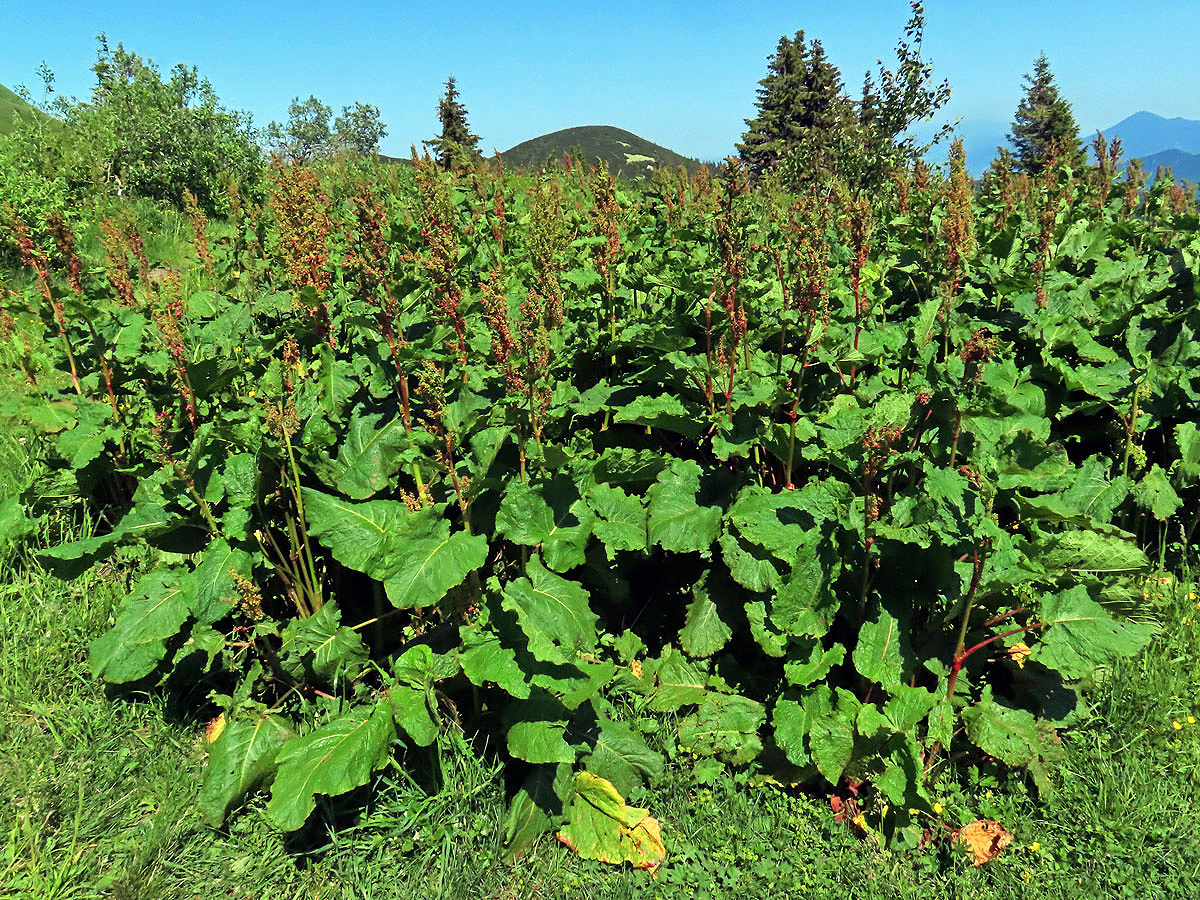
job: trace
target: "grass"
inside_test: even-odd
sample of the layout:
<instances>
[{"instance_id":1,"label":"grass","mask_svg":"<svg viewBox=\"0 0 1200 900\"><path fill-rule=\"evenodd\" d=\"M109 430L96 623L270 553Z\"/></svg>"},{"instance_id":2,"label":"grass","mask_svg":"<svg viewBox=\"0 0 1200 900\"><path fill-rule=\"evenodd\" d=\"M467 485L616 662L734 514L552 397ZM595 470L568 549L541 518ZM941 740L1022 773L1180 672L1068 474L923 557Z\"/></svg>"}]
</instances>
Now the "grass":
<instances>
[{"instance_id":1,"label":"grass","mask_svg":"<svg viewBox=\"0 0 1200 900\"><path fill-rule=\"evenodd\" d=\"M17 94L5 86L0 85L0 135L8 134L18 125L20 120L33 121L40 119L44 120L48 118L43 112L28 103Z\"/></svg>"},{"instance_id":2,"label":"grass","mask_svg":"<svg viewBox=\"0 0 1200 900\"><path fill-rule=\"evenodd\" d=\"M1090 694L1091 710L1064 737L1066 752L1053 799L1037 799L1021 780L982 770L942 780L944 819L953 826L981 817L999 819L1017 838L999 859L976 870L952 844L890 854L845 826L835 825L825 797L751 785L744 775L723 773L697 779L688 759L674 759L663 784L630 798L660 818L670 857L658 876L581 861L549 837L513 867L502 864L505 787L500 768L478 755L463 738L448 734L437 749L444 775L434 790L420 759L386 770L369 789L325 806L303 832L287 837L271 831L255 799L221 831L206 827L193 809L205 753L203 724L163 695L110 695L87 673L87 644L105 629L138 559L129 557L69 584L54 579L37 567L28 545L0 551L0 779L7 802L0 805L0 897L6 900L220 898L710 898L869 897L896 898L1193 898L1200 879L1200 723L1188 724L1188 715L1200 718L1200 611L1185 586L1166 585L1158 609L1163 631L1148 652L1109 671ZM38 469L21 435L0 423L0 497L22 489ZM59 518L69 528L86 527L65 508ZM656 738L669 744L669 721Z\"/></svg>"}]
</instances>

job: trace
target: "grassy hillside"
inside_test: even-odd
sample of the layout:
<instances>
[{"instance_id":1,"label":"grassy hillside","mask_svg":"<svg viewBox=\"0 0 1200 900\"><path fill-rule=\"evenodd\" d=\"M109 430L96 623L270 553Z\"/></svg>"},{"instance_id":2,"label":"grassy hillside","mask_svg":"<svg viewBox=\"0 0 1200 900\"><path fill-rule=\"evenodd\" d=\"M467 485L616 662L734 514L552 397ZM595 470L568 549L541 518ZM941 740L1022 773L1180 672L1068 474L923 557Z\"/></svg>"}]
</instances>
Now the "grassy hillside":
<instances>
[{"instance_id":1,"label":"grassy hillside","mask_svg":"<svg viewBox=\"0 0 1200 900\"><path fill-rule=\"evenodd\" d=\"M11 133L17 122L23 119L27 120L41 118L47 118L44 113L32 106L7 87L0 85L0 134L6 134Z\"/></svg>"},{"instance_id":2,"label":"grassy hillside","mask_svg":"<svg viewBox=\"0 0 1200 900\"><path fill-rule=\"evenodd\" d=\"M575 154L576 150L582 151L583 159L591 165L598 159L606 163L611 173L629 178L646 177L657 169L684 166L691 172L697 171L701 165L698 160L688 158L622 129L611 126L582 126L550 133L524 142L500 154L506 165L513 167L538 167L551 157L561 159L564 152Z\"/></svg>"}]
</instances>

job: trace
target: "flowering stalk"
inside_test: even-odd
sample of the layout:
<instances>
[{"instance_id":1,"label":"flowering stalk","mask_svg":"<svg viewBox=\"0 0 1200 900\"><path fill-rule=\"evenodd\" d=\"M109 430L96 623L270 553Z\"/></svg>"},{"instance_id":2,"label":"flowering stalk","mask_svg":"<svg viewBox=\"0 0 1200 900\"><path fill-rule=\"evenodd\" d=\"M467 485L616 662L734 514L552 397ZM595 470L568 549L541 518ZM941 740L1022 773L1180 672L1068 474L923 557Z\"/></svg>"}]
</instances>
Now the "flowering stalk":
<instances>
[{"instance_id":1,"label":"flowering stalk","mask_svg":"<svg viewBox=\"0 0 1200 900\"><path fill-rule=\"evenodd\" d=\"M458 266L459 244L453 229L453 208L447 187L441 176L440 171L428 154L422 159L416 158L414 150L414 162L419 198L417 213L421 234L429 255L423 257L412 255L407 257L422 267L432 283L431 297L432 305L456 334L458 354L464 380L466 376L467 348L465 337L465 319L461 311L463 294L458 282Z\"/></svg>"},{"instance_id":2,"label":"flowering stalk","mask_svg":"<svg viewBox=\"0 0 1200 900\"><path fill-rule=\"evenodd\" d=\"M350 240L351 248L346 255L344 265L356 273L361 297L375 308L377 327L388 345L397 374L402 408L402 419L406 433L411 433L411 418L408 376L401 363L399 349L406 345L397 302L393 296L388 283L390 268L389 250L382 233L388 216L382 205L373 198L369 185L365 182L360 185L353 201L357 228Z\"/></svg>"},{"instance_id":3,"label":"flowering stalk","mask_svg":"<svg viewBox=\"0 0 1200 900\"><path fill-rule=\"evenodd\" d=\"M725 370L725 386L723 391L729 422L733 419L732 394L739 355L747 335L748 326L744 303L739 294L739 288L746 271L746 263L741 248L742 237L741 224L734 201L746 191L747 187L741 162L731 157L722 171L722 205L716 228L716 237L721 262L714 279L713 297L719 300L730 326L729 347L726 354L723 340L717 349L719 362ZM746 347L746 369L750 366L749 351Z\"/></svg>"},{"instance_id":4,"label":"flowering stalk","mask_svg":"<svg viewBox=\"0 0 1200 900\"><path fill-rule=\"evenodd\" d=\"M311 287L316 295L315 304L307 311L316 321L318 333L333 350L337 347L326 296L331 283L328 238L332 230L326 199L321 190L319 179L314 172L297 164L285 166L276 158L270 189L270 205L276 216L279 230L280 249L290 281L297 293Z\"/></svg>"},{"instance_id":5,"label":"flowering stalk","mask_svg":"<svg viewBox=\"0 0 1200 900\"><path fill-rule=\"evenodd\" d=\"M976 245L974 228L973 191L966 169L965 150L961 139L955 139L950 156L950 178L945 191L945 211L941 226L941 235L944 248L944 277L942 288L944 299L940 314L944 324L944 336L947 341L950 329L950 314L957 296L965 270L966 261L972 254Z\"/></svg>"},{"instance_id":6,"label":"flowering stalk","mask_svg":"<svg viewBox=\"0 0 1200 900\"><path fill-rule=\"evenodd\" d=\"M850 275L851 284L854 295L855 313L855 330L852 349L858 350L864 318L869 310L870 304L862 290L862 274L869 257L873 233L873 211L868 197L860 197L854 200L844 200L846 207L844 223L848 233L852 252ZM850 381L854 382L857 372L857 362L851 364Z\"/></svg>"},{"instance_id":7,"label":"flowering stalk","mask_svg":"<svg viewBox=\"0 0 1200 900\"><path fill-rule=\"evenodd\" d=\"M197 429L198 419L194 392L187 369L187 356L180 322L184 313L184 305L181 278L179 272L173 271L163 280L161 292L156 291L156 300L151 305L151 314L174 366L174 375L176 386L184 403L186 413L193 430Z\"/></svg>"},{"instance_id":8,"label":"flowering stalk","mask_svg":"<svg viewBox=\"0 0 1200 900\"><path fill-rule=\"evenodd\" d=\"M156 446L152 453L158 464L171 468L177 479L185 486L201 513L212 535L217 537L223 533L213 513L211 506L199 491L191 474L184 463L176 457L173 451L169 434L172 418L171 412L167 410L160 410L155 413L154 421L151 427L151 434L155 441Z\"/></svg>"},{"instance_id":9,"label":"flowering stalk","mask_svg":"<svg viewBox=\"0 0 1200 900\"><path fill-rule=\"evenodd\" d=\"M210 278L214 277L215 273L214 263L207 237L207 230L208 220L199 206L196 196L190 190L184 189L183 198L184 205L192 222L194 235L194 247L203 266Z\"/></svg>"},{"instance_id":10,"label":"flowering stalk","mask_svg":"<svg viewBox=\"0 0 1200 900\"><path fill-rule=\"evenodd\" d=\"M590 187L594 197L594 206L591 213L596 235L605 238L594 250L596 269L602 280L605 302L608 307L610 340L615 343L616 324L615 267L621 252L621 245L618 226L619 210L615 195L615 181L603 164L600 168L591 170Z\"/></svg>"},{"instance_id":11,"label":"flowering stalk","mask_svg":"<svg viewBox=\"0 0 1200 900\"><path fill-rule=\"evenodd\" d=\"M101 223L102 240L105 247L105 270L107 278L119 303L123 306L133 308L136 304L133 285L129 275L129 246L128 237L124 231L114 220L106 218Z\"/></svg>"},{"instance_id":12,"label":"flowering stalk","mask_svg":"<svg viewBox=\"0 0 1200 900\"><path fill-rule=\"evenodd\" d=\"M79 396L83 396L77 365L71 342L67 333L64 309L60 299L54 296L50 283L47 256L43 251L36 247L25 223L15 216L11 219L11 226L17 245L19 255L23 263L34 271L42 296L52 309L58 332L67 358L74 387Z\"/></svg>"},{"instance_id":13,"label":"flowering stalk","mask_svg":"<svg viewBox=\"0 0 1200 900\"><path fill-rule=\"evenodd\" d=\"M445 420L446 399L444 375L435 363L429 360L424 360L417 391L425 401L424 424L426 431L441 443L437 453L438 461L445 469L450 479L467 533L471 533L468 492L470 480L458 473L455 455L458 443L457 432L446 425Z\"/></svg>"}]
</instances>

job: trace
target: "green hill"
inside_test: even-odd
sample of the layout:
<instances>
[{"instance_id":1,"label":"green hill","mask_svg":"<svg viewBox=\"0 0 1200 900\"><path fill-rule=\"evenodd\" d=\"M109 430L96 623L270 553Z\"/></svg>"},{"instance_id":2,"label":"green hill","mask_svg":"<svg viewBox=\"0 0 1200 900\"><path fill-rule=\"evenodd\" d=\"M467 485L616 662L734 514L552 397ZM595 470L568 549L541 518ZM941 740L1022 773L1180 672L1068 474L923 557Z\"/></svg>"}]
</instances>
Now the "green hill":
<instances>
[{"instance_id":1,"label":"green hill","mask_svg":"<svg viewBox=\"0 0 1200 900\"><path fill-rule=\"evenodd\" d=\"M8 134L13 131L18 121L24 120L29 121L48 118L45 114L28 103L15 93L3 85L0 85L0 134Z\"/></svg>"},{"instance_id":2,"label":"green hill","mask_svg":"<svg viewBox=\"0 0 1200 900\"><path fill-rule=\"evenodd\" d=\"M648 141L630 132L611 126L583 126L558 131L528 140L500 154L506 166L518 168L538 168L551 158L560 160L565 152L575 155L581 151L583 160L591 165L598 159L606 163L611 173L627 178L644 178L657 169L683 166L692 174L702 166L698 160L685 157L666 148Z\"/></svg>"}]
</instances>

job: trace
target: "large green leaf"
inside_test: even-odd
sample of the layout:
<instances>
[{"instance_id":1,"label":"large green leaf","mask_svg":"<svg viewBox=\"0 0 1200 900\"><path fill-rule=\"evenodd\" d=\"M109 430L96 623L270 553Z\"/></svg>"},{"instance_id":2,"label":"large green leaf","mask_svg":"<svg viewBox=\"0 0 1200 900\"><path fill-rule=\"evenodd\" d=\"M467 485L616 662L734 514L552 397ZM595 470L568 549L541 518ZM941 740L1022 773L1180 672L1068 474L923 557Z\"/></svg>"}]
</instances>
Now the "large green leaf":
<instances>
[{"instance_id":1,"label":"large green leaf","mask_svg":"<svg viewBox=\"0 0 1200 900\"><path fill-rule=\"evenodd\" d=\"M854 722L838 713L818 720L812 724L809 736L811 756L819 772L832 784L836 785L853 755L854 747Z\"/></svg>"},{"instance_id":2,"label":"large green leaf","mask_svg":"<svg viewBox=\"0 0 1200 900\"><path fill-rule=\"evenodd\" d=\"M817 540L815 533L808 533L803 538L804 542L793 549L794 566L771 601L769 618L773 627L783 634L793 636L821 637L828 631L837 607L837 599L830 588L840 569L840 561L830 545Z\"/></svg>"},{"instance_id":3,"label":"large green leaf","mask_svg":"<svg viewBox=\"0 0 1200 900\"><path fill-rule=\"evenodd\" d=\"M903 663L900 644L900 623L885 610L880 609L873 619L864 622L859 631L859 639L852 656L855 668L862 677L880 684L889 690L899 685Z\"/></svg>"},{"instance_id":4,"label":"large green leaf","mask_svg":"<svg viewBox=\"0 0 1200 900\"><path fill-rule=\"evenodd\" d=\"M776 702L772 717L775 741L794 765L803 766L810 762L807 740L815 723L827 719L833 715L832 690L825 684L820 684L803 693L792 690L785 692Z\"/></svg>"},{"instance_id":5,"label":"large green leaf","mask_svg":"<svg viewBox=\"0 0 1200 900\"><path fill-rule=\"evenodd\" d=\"M718 604L706 579L693 587L693 598L687 607L685 623L680 633L680 645L689 656L700 658L711 656L724 647L732 636L733 630L726 620L731 614L727 611L723 612L727 604Z\"/></svg>"},{"instance_id":6,"label":"large green leaf","mask_svg":"<svg viewBox=\"0 0 1200 900\"><path fill-rule=\"evenodd\" d=\"M1024 765L1038 757L1039 734L1033 713L1000 705L993 701L991 685L985 687L980 702L961 711L967 735L972 742L986 753L1010 765Z\"/></svg>"},{"instance_id":7,"label":"large green leaf","mask_svg":"<svg viewBox=\"0 0 1200 900\"><path fill-rule=\"evenodd\" d=\"M1036 543L1029 553L1052 576L1073 572L1109 573L1142 571L1148 569L1150 564L1145 554L1132 540L1093 531L1073 530L1046 538Z\"/></svg>"},{"instance_id":8,"label":"large green leaf","mask_svg":"<svg viewBox=\"0 0 1200 900\"><path fill-rule=\"evenodd\" d=\"M505 862L511 863L522 856L535 841L563 820L563 798L574 792L574 779L570 764L560 764L556 766L534 766L511 801L504 825Z\"/></svg>"},{"instance_id":9,"label":"large green leaf","mask_svg":"<svg viewBox=\"0 0 1200 900\"><path fill-rule=\"evenodd\" d=\"M679 743L682 748L702 756L716 756L732 765L742 765L757 757L763 746L758 732L765 719L765 708L756 701L737 695L709 693L699 705L696 711L679 722Z\"/></svg>"},{"instance_id":10,"label":"large green leaf","mask_svg":"<svg viewBox=\"0 0 1200 900\"><path fill-rule=\"evenodd\" d=\"M1179 509L1183 502L1174 489L1162 467L1156 463L1142 478L1134 488L1133 493L1138 505L1150 512L1155 518L1161 521L1167 520Z\"/></svg>"},{"instance_id":11,"label":"large green leaf","mask_svg":"<svg viewBox=\"0 0 1200 900\"><path fill-rule=\"evenodd\" d=\"M512 696L522 700L529 697L530 689L526 674L519 664L515 650L502 644L500 636L491 631L472 626L461 626L458 653L463 672L472 683L481 687L488 683L493 683Z\"/></svg>"},{"instance_id":12,"label":"large green leaf","mask_svg":"<svg viewBox=\"0 0 1200 900\"><path fill-rule=\"evenodd\" d=\"M366 784L373 772L384 765L396 736L391 707L386 698L380 698L374 705L355 708L305 736L292 739L280 748L277 759L278 767L266 813L281 830L292 831L301 827L315 808L315 795L336 796Z\"/></svg>"},{"instance_id":13,"label":"large green leaf","mask_svg":"<svg viewBox=\"0 0 1200 900\"><path fill-rule=\"evenodd\" d=\"M1101 606L1089 597L1087 589L1080 585L1059 594L1047 597L1040 606L1040 619L1048 626L1034 648L1032 658L1070 679L1081 678L1091 675L1098 667L1135 654L1147 645L1155 629L1147 624L1117 621Z\"/></svg>"},{"instance_id":14,"label":"large green leaf","mask_svg":"<svg viewBox=\"0 0 1200 900\"><path fill-rule=\"evenodd\" d=\"M527 577L516 579L505 586L502 607L515 613L522 630L528 638L530 651L536 658L552 663L567 663L574 659L578 651L594 648L597 638L596 625L597 617L588 606L588 593L578 582L570 581L548 570L534 556L527 567Z\"/></svg>"},{"instance_id":15,"label":"large green leaf","mask_svg":"<svg viewBox=\"0 0 1200 900\"><path fill-rule=\"evenodd\" d=\"M209 824L216 828L222 825L230 807L274 773L277 753L280 747L295 735L285 720L278 716L265 714L251 719L235 719L227 724L212 747L204 772L203 782L198 801L199 809Z\"/></svg>"},{"instance_id":16,"label":"large green leaf","mask_svg":"<svg viewBox=\"0 0 1200 900\"><path fill-rule=\"evenodd\" d=\"M282 632L279 653L284 668L295 678L303 679L308 670L324 682L332 682L338 675L351 679L357 676L368 660L368 651L358 633L349 627L341 625L340 611L332 600L308 618L297 618L290 621Z\"/></svg>"},{"instance_id":17,"label":"large green leaf","mask_svg":"<svg viewBox=\"0 0 1200 900\"><path fill-rule=\"evenodd\" d=\"M784 666L785 676L789 683L801 687L812 684L825 678L833 667L841 664L845 657L846 648L838 643L826 650L818 643L814 642L809 651L807 658L788 659Z\"/></svg>"},{"instance_id":18,"label":"large green leaf","mask_svg":"<svg viewBox=\"0 0 1200 900\"><path fill-rule=\"evenodd\" d=\"M429 530L421 533L409 533L392 551L391 560L395 573L385 581L385 590L388 598L396 608L410 608L431 606L443 598L450 589L462 583L469 574L484 564L489 546L483 535L470 535L463 531L451 532L447 519L438 519Z\"/></svg>"},{"instance_id":19,"label":"large green leaf","mask_svg":"<svg viewBox=\"0 0 1200 900\"><path fill-rule=\"evenodd\" d=\"M706 694L707 677L703 670L688 660L675 648L669 647L664 649L655 674L656 687L651 697L649 705L652 710L659 712L675 711L682 707L700 702Z\"/></svg>"},{"instance_id":20,"label":"large green leaf","mask_svg":"<svg viewBox=\"0 0 1200 900\"><path fill-rule=\"evenodd\" d=\"M171 640L180 634L189 618L200 626L209 626L232 611L237 591L233 573L246 574L250 567L250 556L245 551L233 548L218 538L207 547L194 570L189 571L181 566L158 569L147 574L123 602L114 627L92 643L90 650L92 670L97 676L114 683L127 683L147 676L166 658Z\"/></svg>"},{"instance_id":21,"label":"large green leaf","mask_svg":"<svg viewBox=\"0 0 1200 900\"><path fill-rule=\"evenodd\" d=\"M649 489L649 514L648 525L650 542L660 544L664 549L677 552L708 551L718 534L722 512L719 507L701 506L698 500L701 468L692 460L674 459L669 469L660 473L655 484Z\"/></svg>"},{"instance_id":22,"label":"large green leaf","mask_svg":"<svg viewBox=\"0 0 1200 900\"><path fill-rule=\"evenodd\" d=\"M187 596L181 583L187 576L182 569L165 568L152 571L142 578L133 591L123 602L114 626L90 645L90 663L93 674L111 683L124 683L137 680L149 675L164 658L167 652L167 642L179 634L190 613Z\"/></svg>"},{"instance_id":23,"label":"large green leaf","mask_svg":"<svg viewBox=\"0 0 1200 900\"><path fill-rule=\"evenodd\" d=\"M117 547L137 539L143 539L162 534L172 526L173 518L165 509L155 503L140 503L121 518L115 527L108 533L65 543L40 551L37 558L59 577L72 578L85 571L97 562L110 556Z\"/></svg>"},{"instance_id":24,"label":"large green leaf","mask_svg":"<svg viewBox=\"0 0 1200 900\"><path fill-rule=\"evenodd\" d=\"M567 721L550 721L534 720L515 722L509 726L506 739L509 752L512 756L530 763L573 763L576 757L577 749L566 740Z\"/></svg>"},{"instance_id":25,"label":"large green leaf","mask_svg":"<svg viewBox=\"0 0 1200 900\"><path fill-rule=\"evenodd\" d=\"M339 499L306 487L302 494L310 535L327 548L338 561L349 568L384 582L400 569L393 555L398 545L415 529L413 521L418 515L402 503L389 500L377 500L359 503ZM426 531L432 529L436 513L425 509L419 518Z\"/></svg>"},{"instance_id":26,"label":"large green leaf","mask_svg":"<svg viewBox=\"0 0 1200 900\"><path fill-rule=\"evenodd\" d=\"M597 732L592 750L585 760L587 770L609 781L622 793L628 793L647 779L651 780L661 776L664 764L662 755L649 748L641 735L627 724L611 720L602 714L597 721Z\"/></svg>"},{"instance_id":27,"label":"large green leaf","mask_svg":"<svg viewBox=\"0 0 1200 900\"><path fill-rule=\"evenodd\" d=\"M596 537L605 544L610 560L618 550L640 551L647 548L647 512L640 498L626 494L621 488L600 483L589 488L587 499L591 507L599 517L593 525Z\"/></svg>"},{"instance_id":28,"label":"large green leaf","mask_svg":"<svg viewBox=\"0 0 1200 900\"><path fill-rule=\"evenodd\" d=\"M813 536L808 533L815 517L806 507L806 496L801 492L772 493L755 484L742 489L726 516L726 520L747 540L764 548L790 566L794 564L797 549L806 545L811 546Z\"/></svg>"},{"instance_id":29,"label":"large green leaf","mask_svg":"<svg viewBox=\"0 0 1200 900\"><path fill-rule=\"evenodd\" d=\"M575 485L567 477L559 477L538 486L517 480L512 481L506 489L496 516L496 531L516 543L540 548L545 564L555 571L564 572L584 563L586 545L596 517L584 499L578 496Z\"/></svg>"},{"instance_id":30,"label":"large green leaf","mask_svg":"<svg viewBox=\"0 0 1200 900\"><path fill-rule=\"evenodd\" d=\"M324 466L323 472L333 485L346 496L358 500L363 500L386 488L390 477L400 470L405 460L401 451L411 442L405 432L402 420L397 417L380 425L381 414L355 415L350 421L347 433L339 444L337 459Z\"/></svg>"},{"instance_id":31,"label":"large green leaf","mask_svg":"<svg viewBox=\"0 0 1200 900\"><path fill-rule=\"evenodd\" d=\"M388 689L388 697L391 703L394 721L419 746L429 746L437 739L440 724L434 692L434 657L431 648L423 643L406 650L393 664L392 670L396 682Z\"/></svg>"}]
</instances>

